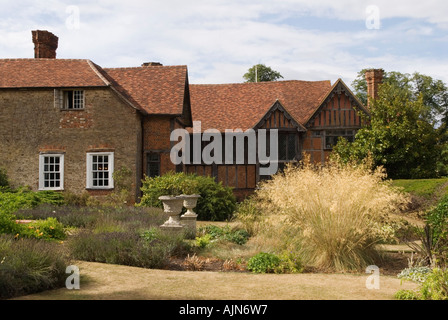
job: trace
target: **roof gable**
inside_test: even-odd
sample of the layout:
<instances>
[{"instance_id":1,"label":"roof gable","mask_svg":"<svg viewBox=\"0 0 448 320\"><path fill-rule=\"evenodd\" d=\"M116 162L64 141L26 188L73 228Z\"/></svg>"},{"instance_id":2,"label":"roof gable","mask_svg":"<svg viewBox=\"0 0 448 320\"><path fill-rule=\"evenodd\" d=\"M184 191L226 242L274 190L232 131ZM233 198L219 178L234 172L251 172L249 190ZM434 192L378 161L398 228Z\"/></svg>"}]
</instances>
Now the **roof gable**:
<instances>
[{"instance_id":1,"label":"roof gable","mask_svg":"<svg viewBox=\"0 0 448 320\"><path fill-rule=\"evenodd\" d=\"M256 124L254 128L259 129L261 128L266 129L296 129L299 131L306 131L305 127L296 121L294 119L290 114L283 106L280 101L277 100L259 122Z\"/></svg>"},{"instance_id":2,"label":"roof gable","mask_svg":"<svg viewBox=\"0 0 448 320\"><path fill-rule=\"evenodd\" d=\"M336 95L344 94L348 99L352 106L356 107L360 111L366 113L364 114L370 115L368 110L359 100L342 80L338 79L331 88L318 105L314 111L304 123L307 127L321 111L325 107L327 102L328 102Z\"/></svg>"},{"instance_id":3,"label":"roof gable","mask_svg":"<svg viewBox=\"0 0 448 320\"><path fill-rule=\"evenodd\" d=\"M182 115L184 111L184 103L187 96L185 93L188 88L188 81L187 66L144 66L146 67L122 68L104 68L105 76L112 82L119 92L128 97L131 101L148 114L169 115Z\"/></svg>"}]
</instances>

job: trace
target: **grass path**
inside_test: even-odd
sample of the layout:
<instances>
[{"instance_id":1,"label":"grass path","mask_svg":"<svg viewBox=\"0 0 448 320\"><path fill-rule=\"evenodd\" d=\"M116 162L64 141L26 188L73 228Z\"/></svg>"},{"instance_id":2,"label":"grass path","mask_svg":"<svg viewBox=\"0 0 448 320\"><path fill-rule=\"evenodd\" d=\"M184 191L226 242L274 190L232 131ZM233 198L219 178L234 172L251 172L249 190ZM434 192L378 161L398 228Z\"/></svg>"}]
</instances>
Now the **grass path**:
<instances>
[{"instance_id":1,"label":"grass path","mask_svg":"<svg viewBox=\"0 0 448 320\"><path fill-rule=\"evenodd\" d=\"M81 286L79 290L58 289L17 298L27 300L101 300L105 299L116 300L179 300L183 299L196 300L208 299L213 300L241 300L245 299L256 300L392 300L395 292L401 289L412 289L418 287L414 284L409 282L401 284L399 278L388 276L380 276L380 289L366 289L367 274L285 274L281 275L226 272L196 272L157 270L89 262L79 261L75 264L80 268L81 278Z\"/></svg>"}]
</instances>

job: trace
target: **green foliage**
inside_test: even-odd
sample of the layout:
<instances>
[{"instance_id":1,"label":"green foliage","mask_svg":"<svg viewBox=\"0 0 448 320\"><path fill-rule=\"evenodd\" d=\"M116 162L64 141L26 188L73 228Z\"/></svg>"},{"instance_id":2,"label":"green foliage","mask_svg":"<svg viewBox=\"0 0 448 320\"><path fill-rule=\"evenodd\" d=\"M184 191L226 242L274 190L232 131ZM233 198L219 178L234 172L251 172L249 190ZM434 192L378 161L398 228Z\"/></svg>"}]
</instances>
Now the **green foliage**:
<instances>
[{"instance_id":1,"label":"green foliage","mask_svg":"<svg viewBox=\"0 0 448 320\"><path fill-rule=\"evenodd\" d=\"M414 101L421 95L426 110L424 114L425 118L433 122L437 121L442 116L446 116L446 112L448 108L448 88L443 81L434 79L432 77L415 72L412 74L402 73L394 71L390 72L385 72L383 78L383 83L385 83L402 88L410 92L411 97ZM354 91L363 104L367 106L367 85L365 77L366 68L359 72L357 77L352 83Z\"/></svg>"},{"instance_id":2,"label":"green foliage","mask_svg":"<svg viewBox=\"0 0 448 320\"><path fill-rule=\"evenodd\" d=\"M18 229L16 235L17 238L22 237L33 238L47 240L62 240L66 238L63 224L56 219L51 217L50 217L45 220L37 220L31 223L22 225L19 231Z\"/></svg>"},{"instance_id":3,"label":"green foliage","mask_svg":"<svg viewBox=\"0 0 448 320\"><path fill-rule=\"evenodd\" d=\"M398 274L398 278L403 280L407 280L416 282L423 283L431 272L431 268L424 266L422 267L413 267L407 268L403 270Z\"/></svg>"},{"instance_id":4,"label":"green foliage","mask_svg":"<svg viewBox=\"0 0 448 320\"><path fill-rule=\"evenodd\" d=\"M255 273L275 273L278 268L279 268L281 260L277 255L271 253L261 252L250 258L247 265L247 269Z\"/></svg>"},{"instance_id":5,"label":"green foliage","mask_svg":"<svg viewBox=\"0 0 448 320\"><path fill-rule=\"evenodd\" d=\"M221 227L213 225L207 225L198 229L198 234L203 234L203 236L210 236L209 241L216 240L222 240L232 242L241 245L245 244L248 240L250 236L248 232L242 229L232 228L229 226Z\"/></svg>"},{"instance_id":6,"label":"green foliage","mask_svg":"<svg viewBox=\"0 0 448 320\"><path fill-rule=\"evenodd\" d=\"M439 178L437 179L401 179L393 180L392 184L397 187L403 188L403 191L409 193L429 199L435 195L439 188L448 182L448 178ZM443 191L446 193L447 190Z\"/></svg>"},{"instance_id":7,"label":"green foliage","mask_svg":"<svg viewBox=\"0 0 448 320\"><path fill-rule=\"evenodd\" d=\"M283 77L280 73L268 67L263 64L257 64L250 68L247 73L243 75L243 77L246 81L247 82L260 82L275 81Z\"/></svg>"},{"instance_id":8,"label":"green foliage","mask_svg":"<svg viewBox=\"0 0 448 320\"><path fill-rule=\"evenodd\" d=\"M448 240L448 195L443 197L436 207L426 213L426 220L433 230L433 235L437 240L441 239Z\"/></svg>"},{"instance_id":9,"label":"green foliage","mask_svg":"<svg viewBox=\"0 0 448 320\"><path fill-rule=\"evenodd\" d=\"M45 191L33 192L26 188L22 188L12 192L0 192L0 214L5 213L11 214L22 208L32 208L44 203L56 205L61 205L65 203L64 198L62 194L54 191Z\"/></svg>"},{"instance_id":10,"label":"green foliage","mask_svg":"<svg viewBox=\"0 0 448 320\"><path fill-rule=\"evenodd\" d=\"M421 281L419 290L415 291L411 290L401 290L396 293L395 296L397 299L406 300L448 300L448 270L439 268L435 268L427 272L424 273L423 277L420 277Z\"/></svg>"},{"instance_id":11,"label":"green foliage","mask_svg":"<svg viewBox=\"0 0 448 320\"><path fill-rule=\"evenodd\" d=\"M247 269L255 273L299 273L303 271L303 265L300 257L292 252L284 252L278 255L271 253L261 252L250 258L247 265Z\"/></svg>"},{"instance_id":12,"label":"green foliage","mask_svg":"<svg viewBox=\"0 0 448 320\"><path fill-rule=\"evenodd\" d=\"M15 221L17 218L15 214L19 209L29 209L34 208L41 204L47 204L60 205L64 203L64 199L62 195L53 191L32 192L25 188L12 192L0 192L0 233L5 234L11 234L18 238L23 237L45 239L47 240L54 239L60 240L65 238L63 225L53 218L48 218L45 220L40 220L36 221L31 224L20 224Z\"/></svg>"},{"instance_id":13,"label":"green foliage","mask_svg":"<svg viewBox=\"0 0 448 320\"><path fill-rule=\"evenodd\" d=\"M4 299L51 289L59 287L63 287L66 278L65 269L71 263L61 246L46 242L33 239L25 239L15 240L10 236L4 235L0 235L0 299Z\"/></svg>"},{"instance_id":14,"label":"green foliage","mask_svg":"<svg viewBox=\"0 0 448 320\"><path fill-rule=\"evenodd\" d=\"M168 196L177 196L183 193L182 186L184 185L184 181L189 177L186 174L182 173L169 172L162 176L152 177L147 177L143 180L143 184L141 189L143 193L140 204L141 206L158 207L162 207L162 202L158 198L165 195Z\"/></svg>"},{"instance_id":15,"label":"green foliage","mask_svg":"<svg viewBox=\"0 0 448 320\"><path fill-rule=\"evenodd\" d=\"M3 190L9 190L10 184L8 179L6 170L4 168L0 168L0 193Z\"/></svg>"},{"instance_id":16,"label":"green foliage","mask_svg":"<svg viewBox=\"0 0 448 320\"><path fill-rule=\"evenodd\" d=\"M210 234L206 234L195 238L195 244L198 248L203 249L210 245L210 244L212 240L212 235Z\"/></svg>"},{"instance_id":17,"label":"green foliage","mask_svg":"<svg viewBox=\"0 0 448 320\"><path fill-rule=\"evenodd\" d=\"M140 237L145 240L145 241L150 242L156 239L159 233L159 229L155 227L152 227L152 228L145 230L142 233L141 231Z\"/></svg>"},{"instance_id":18,"label":"green foliage","mask_svg":"<svg viewBox=\"0 0 448 320\"><path fill-rule=\"evenodd\" d=\"M256 199L249 197L240 202L237 207L235 216L236 220L242 224L249 235L253 236L257 233L260 227L260 224L263 220L263 211Z\"/></svg>"},{"instance_id":19,"label":"green foliage","mask_svg":"<svg viewBox=\"0 0 448 320\"><path fill-rule=\"evenodd\" d=\"M419 300L421 299L419 293L413 290L399 290L399 291L395 293L394 297L399 300Z\"/></svg>"},{"instance_id":20,"label":"green foliage","mask_svg":"<svg viewBox=\"0 0 448 320\"><path fill-rule=\"evenodd\" d=\"M277 268L277 273L300 273L304 270L304 265L301 257L296 253L292 252L285 251L277 256L280 258L280 265L278 269Z\"/></svg>"},{"instance_id":21,"label":"green foliage","mask_svg":"<svg viewBox=\"0 0 448 320\"><path fill-rule=\"evenodd\" d=\"M384 166L390 178L430 178L438 175L438 162L440 158L442 147L440 130L435 128L433 123L428 120L425 114L427 110L424 104L422 96L415 98L408 89L384 82L380 87L377 99L373 100L370 107L371 116L370 123L358 131L354 142L350 143L341 138L332 150L335 157L344 163L351 161L360 161L370 155L375 166Z\"/></svg>"},{"instance_id":22,"label":"green foliage","mask_svg":"<svg viewBox=\"0 0 448 320\"><path fill-rule=\"evenodd\" d=\"M143 180L143 184L141 189L143 193L141 200L138 206L157 207L162 208L162 203L158 198L163 195L179 195L183 193L188 194L198 193L201 197L198 199L197 206L194 210L198 215L198 220L220 221L230 219L236 207L236 200L231 188L223 186L222 183L218 183L211 177L207 177L190 174L169 172L165 175L151 178L147 177Z\"/></svg>"},{"instance_id":23,"label":"green foliage","mask_svg":"<svg viewBox=\"0 0 448 320\"><path fill-rule=\"evenodd\" d=\"M422 285L421 290L422 300L448 300L448 271L437 268L435 268L426 278Z\"/></svg>"},{"instance_id":24,"label":"green foliage","mask_svg":"<svg viewBox=\"0 0 448 320\"><path fill-rule=\"evenodd\" d=\"M128 168L123 166L119 169L114 171L112 175L114 180L114 191L108 196L108 200L110 204L117 206L121 206L125 205L133 200L132 191L132 171Z\"/></svg>"}]
</instances>

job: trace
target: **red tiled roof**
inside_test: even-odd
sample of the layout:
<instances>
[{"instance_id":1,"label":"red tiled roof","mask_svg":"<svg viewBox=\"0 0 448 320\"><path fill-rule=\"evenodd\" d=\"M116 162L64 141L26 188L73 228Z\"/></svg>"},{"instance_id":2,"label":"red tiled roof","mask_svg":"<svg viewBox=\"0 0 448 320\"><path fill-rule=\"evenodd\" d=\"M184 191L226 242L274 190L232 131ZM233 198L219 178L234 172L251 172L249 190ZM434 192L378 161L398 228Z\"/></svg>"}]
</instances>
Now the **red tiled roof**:
<instances>
[{"instance_id":1,"label":"red tiled roof","mask_svg":"<svg viewBox=\"0 0 448 320\"><path fill-rule=\"evenodd\" d=\"M190 85L190 95L193 121L201 121L201 129L204 130L213 128L222 131L226 129L241 129L246 130L255 126L272 106L278 100L296 121L303 125L318 107L321 101L331 89L331 81L282 81L251 83L198 85Z\"/></svg>"},{"instance_id":2,"label":"red tiled roof","mask_svg":"<svg viewBox=\"0 0 448 320\"><path fill-rule=\"evenodd\" d=\"M146 67L122 68L104 68L104 70L117 88L122 94L127 96L142 109L151 114L161 114L178 115L182 114L187 82L187 66L148 66Z\"/></svg>"},{"instance_id":3,"label":"red tiled roof","mask_svg":"<svg viewBox=\"0 0 448 320\"><path fill-rule=\"evenodd\" d=\"M108 85L100 75L90 60L72 59L0 59L0 88L38 88L51 87L55 88L62 87L96 87Z\"/></svg>"},{"instance_id":4,"label":"red tiled roof","mask_svg":"<svg viewBox=\"0 0 448 320\"><path fill-rule=\"evenodd\" d=\"M120 94L134 107L150 114L161 114L178 115L182 114L187 81L187 66L156 66L129 68L118 68L104 69L89 60L83 59L0 59L0 88L52 88L75 87L102 87L109 86Z\"/></svg>"}]
</instances>

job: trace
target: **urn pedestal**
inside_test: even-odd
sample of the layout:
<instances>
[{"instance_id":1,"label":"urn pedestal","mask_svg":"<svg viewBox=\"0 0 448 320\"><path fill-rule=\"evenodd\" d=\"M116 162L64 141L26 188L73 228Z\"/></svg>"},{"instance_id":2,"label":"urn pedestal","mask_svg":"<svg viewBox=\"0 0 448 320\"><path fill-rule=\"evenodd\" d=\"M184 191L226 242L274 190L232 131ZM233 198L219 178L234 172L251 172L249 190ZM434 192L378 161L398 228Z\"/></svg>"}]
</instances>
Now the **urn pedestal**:
<instances>
[{"instance_id":1,"label":"urn pedestal","mask_svg":"<svg viewBox=\"0 0 448 320\"><path fill-rule=\"evenodd\" d=\"M196 234L197 221L197 217L198 215L192 210L196 207L198 199L199 199L200 195L183 195L183 206L187 209L186 213L181 216L181 223L184 224L187 230L187 236L194 239Z\"/></svg>"},{"instance_id":2,"label":"urn pedestal","mask_svg":"<svg viewBox=\"0 0 448 320\"><path fill-rule=\"evenodd\" d=\"M182 230L184 226L181 223L180 219L180 215L182 211L184 198L181 196L162 196L158 198L161 200L163 204L164 211L168 216L168 220L164 224L160 226L163 229L173 231L178 231Z\"/></svg>"}]
</instances>

